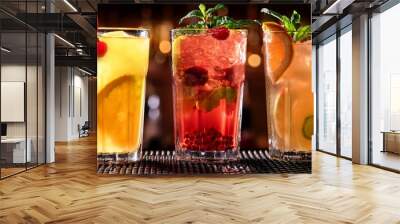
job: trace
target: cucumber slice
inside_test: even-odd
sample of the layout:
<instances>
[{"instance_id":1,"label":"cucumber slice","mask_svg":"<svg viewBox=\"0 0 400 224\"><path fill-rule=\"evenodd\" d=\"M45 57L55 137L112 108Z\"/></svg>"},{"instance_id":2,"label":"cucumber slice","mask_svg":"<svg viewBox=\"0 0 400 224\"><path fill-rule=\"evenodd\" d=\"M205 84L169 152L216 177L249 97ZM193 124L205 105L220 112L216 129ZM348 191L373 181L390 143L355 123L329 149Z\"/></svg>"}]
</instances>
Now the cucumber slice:
<instances>
[{"instance_id":1,"label":"cucumber slice","mask_svg":"<svg viewBox=\"0 0 400 224\"><path fill-rule=\"evenodd\" d=\"M306 117L303 124L303 135L306 139L310 139L311 140L313 133L313 121L314 123L313 115L309 115L311 116Z\"/></svg>"}]
</instances>

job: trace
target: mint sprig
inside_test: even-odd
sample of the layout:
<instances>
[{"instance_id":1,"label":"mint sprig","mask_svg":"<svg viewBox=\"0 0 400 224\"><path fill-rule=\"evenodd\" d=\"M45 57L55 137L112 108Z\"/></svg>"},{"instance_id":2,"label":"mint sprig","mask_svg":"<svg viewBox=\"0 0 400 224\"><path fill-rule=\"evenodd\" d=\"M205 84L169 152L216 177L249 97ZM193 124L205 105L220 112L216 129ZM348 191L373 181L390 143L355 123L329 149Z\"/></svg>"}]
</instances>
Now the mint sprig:
<instances>
[{"instance_id":1,"label":"mint sprig","mask_svg":"<svg viewBox=\"0 0 400 224\"><path fill-rule=\"evenodd\" d=\"M292 38L294 42L303 41L309 39L311 36L311 28L309 25L301 26L301 16L298 12L294 10L290 18L284 15L282 15L278 13L266 8L261 8L261 12L269 15L279 20L282 24L288 33Z\"/></svg>"},{"instance_id":2,"label":"mint sprig","mask_svg":"<svg viewBox=\"0 0 400 224\"><path fill-rule=\"evenodd\" d=\"M253 24L261 24L256 20L248 20L250 19L236 20L227 16L221 16L215 15L218 11L224 9L225 7L221 2L213 7L208 9L206 7L203 3L199 5L199 9L193 10L180 19L179 24L183 23L189 19L194 19L194 21L186 26L186 28L202 28L207 29L205 28L224 27L230 29L238 29Z\"/></svg>"},{"instance_id":3,"label":"mint sprig","mask_svg":"<svg viewBox=\"0 0 400 224\"><path fill-rule=\"evenodd\" d=\"M214 89L208 96L199 101L199 106L207 112L208 112L210 111L219 106L220 100L225 99L227 103L231 103L235 101L237 92L235 88L229 87L221 87Z\"/></svg>"}]
</instances>

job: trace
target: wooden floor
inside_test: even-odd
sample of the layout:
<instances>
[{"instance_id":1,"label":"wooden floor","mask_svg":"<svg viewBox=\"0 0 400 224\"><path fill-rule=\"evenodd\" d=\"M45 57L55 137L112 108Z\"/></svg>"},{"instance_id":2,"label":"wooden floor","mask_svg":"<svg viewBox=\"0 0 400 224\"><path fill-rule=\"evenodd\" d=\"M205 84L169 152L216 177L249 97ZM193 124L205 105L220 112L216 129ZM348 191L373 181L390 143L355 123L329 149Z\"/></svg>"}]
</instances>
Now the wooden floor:
<instances>
[{"instance_id":1,"label":"wooden floor","mask_svg":"<svg viewBox=\"0 0 400 224\"><path fill-rule=\"evenodd\" d=\"M85 140L57 145L57 163L37 168L0 181L0 223L173 223L355 223L400 223L400 175L368 166L352 165L349 161L337 158L321 153L314 153L313 162L313 174L289 175L263 175L220 177L165 177L161 178L105 177L97 176L95 162L96 158L95 139L86 138Z\"/></svg>"},{"instance_id":2,"label":"wooden floor","mask_svg":"<svg viewBox=\"0 0 400 224\"><path fill-rule=\"evenodd\" d=\"M23 168L1 168L1 174L2 176L0 177L6 177L20 172L25 171L25 167Z\"/></svg>"},{"instance_id":3,"label":"wooden floor","mask_svg":"<svg viewBox=\"0 0 400 224\"><path fill-rule=\"evenodd\" d=\"M378 165L386 167L397 170L400 170L400 155L398 154L393 153L389 152L383 152L376 150L375 149L373 156L373 163Z\"/></svg>"}]
</instances>

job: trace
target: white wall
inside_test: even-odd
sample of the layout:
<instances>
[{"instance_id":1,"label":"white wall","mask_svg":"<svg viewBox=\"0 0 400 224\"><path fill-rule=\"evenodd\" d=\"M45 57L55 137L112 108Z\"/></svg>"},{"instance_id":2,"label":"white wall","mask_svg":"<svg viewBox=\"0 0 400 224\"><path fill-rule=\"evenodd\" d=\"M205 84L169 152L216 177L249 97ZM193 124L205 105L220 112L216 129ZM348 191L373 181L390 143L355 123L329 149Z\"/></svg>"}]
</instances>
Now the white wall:
<instances>
[{"instance_id":1,"label":"white wall","mask_svg":"<svg viewBox=\"0 0 400 224\"><path fill-rule=\"evenodd\" d=\"M13 64L6 64L1 66L1 81L11 81L26 82L25 77L26 74L25 65ZM7 122L7 137L25 137L25 122ZM32 72L34 69L36 73L36 68L32 66L28 66L27 68L28 70L28 74ZM32 93L27 92L27 96L35 96L36 98L36 92ZM1 108L3 110L7 108ZM29 117L28 120L30 120Z\"/></svg>"},{"instance_id":2,"label":"white wall","mask_svg":"<svg viewBox=\"0 0 400 224\"><path fill-rule=\"evenodd\" d=\"M55 70L55 141L68 141L69 126L68 122L69 118L69 97L68 92L69 94L70 76L70 71L68 67L56 67Z\"/></svg>"},{"instance_id":3,"label":"white wall","mask_svg":"<svg viewBox=\"0 0 400 224\"><path fill-rule=\"evenodd\" d=\"M25 134L29 140L30 144L32 159L34 163L38 157L40 163L44 163L44 124L45 126L44 117L44 86L42 68L40 67L29 65L25 68L25 64L20 64L15 63L13 64L2 64L1 69L1 82L12 82L17 81L26 83L26 107L22 108L24 113L26 109L27 120L23 122L5 122L7 125L7 138L25 138ZM1 110L6 110L10 108L1 108ZM40 155L37 157L37 152ZM6 95L1 97L7 97Z\"/></svg>"},{"instance_id":4,"label":"white wall","mask_svg":"<svg viewBox=\"0 0 400 224\"><path fill-rule=\"evenodd\" d=\"M69 67L56 67L55 100L55 141L69 141L79 138L78 125L83 125L88 119L88 78L84 76L84 74L75 68Z\"/></svg>"}]
</instances>

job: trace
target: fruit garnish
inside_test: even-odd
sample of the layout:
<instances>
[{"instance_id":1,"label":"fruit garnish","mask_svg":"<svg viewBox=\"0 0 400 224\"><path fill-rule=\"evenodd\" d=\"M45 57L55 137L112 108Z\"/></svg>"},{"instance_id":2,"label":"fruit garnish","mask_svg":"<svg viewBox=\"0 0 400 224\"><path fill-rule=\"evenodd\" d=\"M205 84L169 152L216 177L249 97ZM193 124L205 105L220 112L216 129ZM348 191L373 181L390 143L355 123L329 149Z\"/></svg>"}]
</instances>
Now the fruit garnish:
<instances>
[{"instance_id":1,"label":"fruit garnish","mask_svg":"<svg viewBox=\"0 0 400 224\"><path fill-rule=\"evenodd\" d=\"M218 28L213 28L208 30L208 33L211 33L212 37L213 37L219 40L224 40L228 38L230 33L230 32L227 28L223 27L216 27Z\"/></svg>"},{"instance_id":2,"label":"fruit garnish","mask_svg":"<svg viewBox=\"0 0 400 224\"><path fill-rule=\"evenodd\" d=\"M197 66L193 66L185 70L184 73L183 81L185 85L190 86L195 86L204 85L208 80L208 71L205 69L201 67Z\"/></svg>"},{"instance_id":3,"label":"fruit garnish","mask_svg":"<svg viewBox=\"0 0 400 224\"><path fill-rule=\"evenodd\" d=\"M107 51L107 46L105 42L98 40L97 41L97 57L103 57Z\"/></svg>"},{"instance_id":4,"label":"fruit garnish","mask_svg":"<svg viewBox=\"0 0 400 224\"><path fill-rule=\"evenodd\" d=\"M313 134L313 130L314 126L313 121L313 115L309 115L311 116L306 117L303 124L303 129L302 127L303 134L306 139L311 139Z\"/></svg>"},{"instance_id":5,"label":"fruit garnish","mask_svg":"<svg viewBox=\"0 0 400 224\"><path fill-rule=\"evenodd\" d=\"M261 12L269 15L279 20L284 28L285 28L286 32L290 35L294 42L303 41L308 40L311 36L311 29L310 25L307 25L301 26L301 16L298 12L294 10L292 14L290 19L286 16L278 13L266 8L261 8Z\"/></svg>"},{"instance_id":6,"label":"fruit garnish","mask_svg":"<svg viewBox=\"0 0 400 224\"><path fill-rule=\"evenodd\" d=\"M235 101L236 99L236 93L237 93L236 89L235 89L231 87L221 87L214 89L209 95L199 102L199 107L207 112L211 111L212 110L217 107L222 99L226 99L227 103L231 103Z\"/></svg>"},{"instance_id":7,"label":"fruit garnish","mask_svg":"<svg viewBox=\"0 0 400 224\"><path fill-rule=\"evenodd\" d=\"M280 139L284 139L286 126L287 126L286 122L289 122L285 118L285 117L287 113L287 106L285 102L287 101L288 93L283 89L278 90L274 89L271 89L271 93L273 94L271 98L274 97L275 99L270 106L272 107L271 109L272 121L274 129L276 132L278 138Z\"/></svg>"},{"instance_id":8,"label":"fruit garnish","mask_svg":"<svg viewBox=\"0 0 400 224\"><path fill-rule=\"evenodd\" d=\"M195 150L216 151L220 151L233 148L233 136L223 136L216 128L210 128L205 130L199 131L195 131L184 134L183 147L189 150Z\"/></svg>"},{"instance_id":9,"label":"fruit garnish","mask_svg":"<svg viewBox=\"0 0 400 224\"><path fill-rule=\"evenodd\" d=\"M272 83L274 83L279 80L279 79L291 63L293 55L293 50L292 39L281 25L273 22L263 22L263 29L267 34L265 38L269 38L266 41L265 51L265 55L267 62L267 71L268 75L271 79Z\"/></svg>"},{"instance_id":10,"label":"fruit garnish","mask_svg":"<svg viewBox=\"0 0 400 224\"><path fill-rule=\"evenodd\" d=\"M185 27L188 28L205 28L224 27L230 29L238 29L253 24L259 24L258 20L250 20L246 19L242 20L235 20L230 17L226 16L218 16L214 14L226 7L223 4L219 3L212 8L208 8L208 10L204 4L199 4L199 9L193 10L180 19L179 24L181 24L190 19L192 22Z\"/></svg>"}]
</instances>

